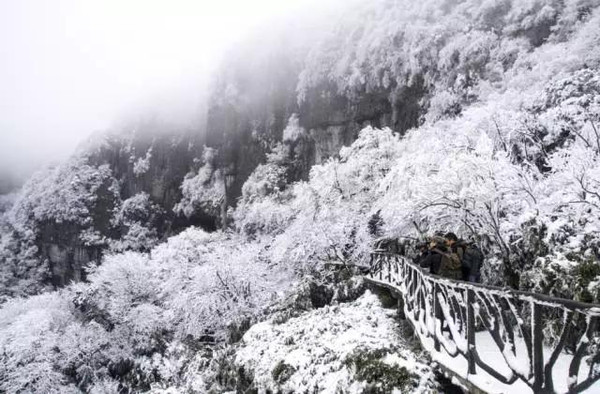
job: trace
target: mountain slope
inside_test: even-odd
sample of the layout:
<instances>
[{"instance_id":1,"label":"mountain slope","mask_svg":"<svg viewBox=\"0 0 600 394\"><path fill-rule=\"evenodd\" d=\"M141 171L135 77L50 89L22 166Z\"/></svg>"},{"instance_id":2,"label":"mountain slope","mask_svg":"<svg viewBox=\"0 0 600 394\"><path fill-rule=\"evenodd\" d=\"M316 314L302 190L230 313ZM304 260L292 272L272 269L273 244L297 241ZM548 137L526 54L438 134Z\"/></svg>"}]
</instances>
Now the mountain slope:
<instances>
[{"instance_id":1,"label":"mountain slope","mask_svg":"<svg viewBox=\"0 0 600 394\"><path fill-rule=\"evenodd\" d=\"M0 246L2 291L6 302L0 310L1 349L0 390L46 392L183 390L193 392L250 386L253 377L260 388L302 384L310 376L304 366L322 361L317 354L308 356L304 365L284 350L278 330L288 331L296 343L321 347L321 337L312 342L297 327L333 323L336 311L355 312L371 295L353 303L362 291L356 280L328 270L329 263L363 263L376 237L387 236L421 240L434 233L450 231L479 243L486 255L484 282L586 301L600 302L600 133L600 5L598 1L379 1L348 7L315 44L291 53L282 63L267 48L253 59L253 67L226 68L217 82L205 130L196 133L124 135L92 147L61 166L33 179L0 222L3 230ZM326 367L339 371L352 390L368 389L340 363L342 354ZM558 334L550 324L543 333L547 341L555 340ZM260 362L251 358L259 349L273 356ZM367 311L356 319L359 325L367 324ZM276 324L277 315L291 317L287 323ZM392 322L386 318L381 328L391 330ZM49 292L28 298L13 298L45 291ZM388 314L371 303L379 317ZM87 279L79 284L66 283L75 278ZM67 286L52 292L49 284ZM214 231L225 222L228 230ZM188 227L195 224L212 232Z\"/></svg>"}]
</instances>

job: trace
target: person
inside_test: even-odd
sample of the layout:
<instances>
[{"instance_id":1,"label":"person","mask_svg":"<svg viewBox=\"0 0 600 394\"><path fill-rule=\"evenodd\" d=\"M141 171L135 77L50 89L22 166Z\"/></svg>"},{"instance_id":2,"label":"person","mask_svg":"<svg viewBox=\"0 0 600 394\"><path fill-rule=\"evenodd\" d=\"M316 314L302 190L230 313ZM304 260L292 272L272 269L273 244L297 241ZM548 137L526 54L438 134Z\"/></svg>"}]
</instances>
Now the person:
<instances>
[{"instance_id":1,"label":"person","mask_svg":"<svg viewBox=\"0 0 600 394\"><path fill-rule=\"evenodd\" d=\"M448 258L450 258L452 262L452 266L455 271L460 271L460 275L457 273L453 274L460 279L466 281L468 280L469 270L463 264L463 260L464 252L466 248L466 244L463 240L458 238L453 232L449 232L444 235L446 245L449 251L449 255Z\"/></svg>"},{"instance_id":2,"label":"person","mask_svg":"<svg viewBox=\"0 0 600 394\"><path fill-rule=\"evenodd\" d=\"M449 257L446 248L444 239L436 236L430 240L427 251L421 257L419 264L422 268L429 268L430 274L452 277L449 273L448 266Z\"/></svg>"},{"instance_id":3,"label":"person","mask_svg":"<svg viewBox=\"0 0 600 394\"><path fill-rule=\"evenodd\" d=\"M460 241L454 233L447 233L443 237L435 236L431 239L427 252L421 254L419 261L419 265L423 268L429 268L431 274L437 275L456 280L468 280L468 271L463 271L462 263L464 250Z\"/></svg>"},{"instance_id":4,"label":"person","mask_svg":"<svg viewBox=\"0 0 600 394\"><path fill-rule=\"evenodd\" d=\"M426 241L421 243L417 244L415 248L416 253L414 255L412 259L413 263L420 265L421 261L424 260L429 252L429 245Z\"/></svg>"},{"instance_id":5,"label":"person","mask_svg":"<svg viewBox=\"0 0 600 394\"><path fill-rule=\"evenodd\" d=\"M461 261L462 254L457 250L456 245L458 238L452 233L448 233L442 238L441 242L442 248L440 248L440 244L436 245L441 257L439 275L452 279L459 280L462 278Z\"/></svg>"},{"instance_id":6,"label":"person","mask_svg":"<svg viewBox=\"0 0 600 394\"><path fill-rule=\"evenodd\" d=\"M481 281L481 268L483 264L484 260L484 256L482 252L479 248L476 243L471 243L466 246L464 252L462 262L462 266L467 273L466 277L469 282L478 283Z\"/></svg>"},{"instance_id":7,"label":"person","mask_svg":"<svg viewBox=\"0 0 600 394\"><path fill-rule=\"evenodd\" d=\"M483 254L475 242L467 242L457 237L454 233L447 233L445 236L447 243L446 244L451 251L456 261L457 257L460 262L461 277L463 281L476 282L480 282L481 277L481 273L480 273L484 258Z\"/></svg>"}]
</instances>

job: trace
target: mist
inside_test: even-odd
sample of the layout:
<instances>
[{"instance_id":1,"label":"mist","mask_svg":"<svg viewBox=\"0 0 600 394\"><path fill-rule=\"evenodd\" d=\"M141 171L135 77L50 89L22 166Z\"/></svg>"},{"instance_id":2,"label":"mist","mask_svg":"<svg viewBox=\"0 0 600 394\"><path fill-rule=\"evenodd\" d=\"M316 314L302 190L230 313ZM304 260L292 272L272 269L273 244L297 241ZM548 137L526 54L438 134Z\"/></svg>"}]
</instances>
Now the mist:
<instances>
[{"instance_id":1,"label":"mist","mask_svg":"<svg viewBox=\"0 0 600 394\"><path fill-rule=\"evenodd\" d=\"M150 114L167 117L170 121L193 127L201 117L211 75L228 49L245 40L248 36L285 18L294 18L324 8L324 4L311 0L278 1L274 0L185 1L119 1L115 0L86 2L63 0L48 2L41 0L25 0L16 2L0 2L0 182L5 190L18 184L39 166L64 159L91 133L109 129L121 120L144 114Z\"/></svg>"}]
</instances>

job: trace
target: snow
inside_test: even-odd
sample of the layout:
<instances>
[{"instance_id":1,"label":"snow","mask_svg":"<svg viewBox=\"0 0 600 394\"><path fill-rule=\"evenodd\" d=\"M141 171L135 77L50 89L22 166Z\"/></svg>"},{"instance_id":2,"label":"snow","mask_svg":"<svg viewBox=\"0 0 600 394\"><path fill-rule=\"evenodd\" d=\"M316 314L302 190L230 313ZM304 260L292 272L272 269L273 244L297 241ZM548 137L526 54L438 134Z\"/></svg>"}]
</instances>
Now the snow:
<instances>
[{"instance_id":1,"label":"snow","mask_svg":"<svg viewBox=\"0 0 600 394\"><path fill-rule=\"evenodd\" d=\"M221 169L217 168L215 162L217 158L217 150L212 148L205 147L203 154L203 166L198 169L197 173L191 172L187 174L180 187L182 192L182 199L174 207L174 212L190 217L200 210L214 214L218 211L225 196L225 184L224 175Z\"/></svg>"},{"instance_id":2,"label":"snow","mask_svg":"<svg viewBox=\"0 0 600 394\"><path fill-rule=\"evenodd\" d=\"M293 142L306 135L306 130L299 125L299 118L297 114L293 114L289 119L286 127L283 131L283 136L282 138L284 142Z\"/></svg>"},{"instance_id":3,"label":"snow","mask_svg":"<svg viewBox=\"0 0 600 394\"><path fill-rule=\"evenodd\" d=\"M511 344L505 337L500 325L500 334L506 342L504 349L500 349L489 332L485 330L475 333L475 343L474 347L482 361L509 380L516 374L520 379L509 385L503 384L476 365L476 374L469 374L467 360L462 354L467 352L466 332L458 327L450 313L450 308L443 298L438 299L444 316L444 320L435 319L435 333L442 346L440 351L436 351L434 346L433 331L428 328L432 319L431 305L433 300L429 298L425 305L425 309L417 309L409 313L405 306L405 315L412 323L425 350L430 354L431 358L455 374L489 393L524 392L533 392L523 379L527 379L531 373L530 360L525 342L519 332L515 330L515 343ZM560 393L567 392L570 382L583 382L588 376L590 367L588 362L589 356L583 358L580 365L577 378L569 375L570 362L574 356L563 351L558 357L553 369L553 379L555 390ZM553 351L549 346L543 346L544 362L548 362ZM418 283L415 293L418 294L427 281L425 276ZM593 392L600 389L600 381L593 384L587 391ZM579 340L578 345L591 342L587 335L583 335ZM406 282L402 281L398 288L401 293L406 294ZM541 303L547 306L563 309L561 305L550 303ZM447 325L452 335L442 331L442 324ZM477 310L482 307L477 301L473 306L477 317ZM531 297L522 297L526 302L531 303L535 300ZM501 294L501 290L489 290L489 292ZM511 303L514 315L520 316ZM590 316L586 316L586 324L590 324ZM597 311L593 307L590 312L593 316ZM375 282L387 283L387 281L375 279ZM427 296L430 297L432 289L428 288ZM494 302L493 307L500 308L501 306ZM458 286L470 286L459 282ZM388 275L383 269L384 279ZM523 319L517 318L522 323Z\"/></svg>"},{"instance_id":4,"label":"snow","mask_svg":"<svg viewBox=\"0 0 600 394\"><path fill-rule=\"evenodd\" d=\"M511 385L505 385L499 382L480 368L476 368L476 375L468 375L467 360L461 357L453 358L443 352L434 352L432 342L425 347L429 349L433 359L460 376L468 380L487 392L492 393L505 393L509 392L530 393L532 392L531 388L522 380L518 380ZM486 332L480 332L476 334L476 345L481 358L498 372L506 376L510 376L510 370L503 355L499 350L493 340L490 334ZM559 357L553 370L553 375L555 390L559 393L566 393L568 390L568 384L573 380L568 375L569 364L573 356L563 353ZM584 381L588 373L588 368L584 359L579 371L579 382ZM600 382L597 382L585 392L598 392L600 389ZM545 361L549 360L552 349L545 347L544 350ZM524 346L521 340L517 338L517 346Z\"/></svg>"},{"instance_id":5,"label":"snow","mask_svg":"<svg viewBox=\"0 0 600 394\"><path fill-rule=\"evenodd\" d=\"M294 144L319 133L302 129L298 115L289 118L280 143L264 141L266 162L256 168L242 188L242 197L233 213L236 231L211 234L192 228L155 247L159 237L149 225L156 208L143 192L121 202L118 183L107 165L96 166L80 156L32 177L2 220L0 250L2 291L14 296L39 293L47 281L48 266L36 256L41 224L71 223L83 227L78 238L88 246L111 243L93 227L93 215L102 189L114 202L114 225L124 230L121 239L111 244L111 252L138 251L108 255L100 267L90 269L89 282L47 295L13 300L0 310L2 366L10 378L1 382L0 390L13 392L34 381L39 392L76 390L60 372L64 365L75 364L80 382L95 376L90 392L115 389L103 363L132 358L140 373L156 367L166 382L174 384L177 356L140 356L164 345L172 352L187 337L196 338L208 331L223 341L229 325L247 317L255 319L296 280L330 262L362 262L368 255L375 234L421 238L437 231L453 231L464 238L477 233L485 249L484 279L491 284L505 285L503 262L512 261L522 289L574 298L585 296L600 300L600 277L585 278L579 268L596 267L600 224L600 143L595 132L600 122L599 30L600 8L575 0L560 2L466 2L451 7L447 1L368 1L344 11L323 41L312 44L296 86L300 103L314 93L359 102L365 92L389 94L390 102L403 107L407 88L422 86L427 93L420 99L420 107L428 110L410 131L365 127L353 143L311 169L308 179L288 185L289 169L298 164ZM365 387L342 362L355 348L393 349L384 360L425 376L429 373L401 344L392 317L369 294L354 303L320 309L280 324L271 321L258 324L247 333L237 361L254 370L263 390L274 385L272 371L281 360L297 369L285 384L289 390L321 383L324 392L343 384L352 393ZM215 148L205 147L202 161L181 184L182 198L174 210L191 218L200 211L217 215L225 198L225 175ZM524 374L529 363L520 340L515 343L518 357L497 348L483 332L475 338L482 358L508 377L512 368ZM442 333L442 322L431 318L431 298L413 318L419 334ZM233 78L225 78L225 102L235 106L253 100ZM506 389L481 371L470 379L491 391L528 391L521 381ZM467 350L463 332L450 323L456 343L443 336L441 341L450 352ZM466 361L437 352L432 356L465 377ZM134 175L141 176L150 170L152 151L139 158L131 155ZM562 354L557 363L557 387L566 391L568 356ZM375 214L381 219L373 231L366 225ZM535 37L548 29L549 36L536 43ZM587 373L584 361L578 375ZM450 308L442 303L444 316Z\"/></svg>"},{"instance_id":6,"label":"snow","mask_svg":"<svg viewBox=\"0 0 600 394\"><path fill-rule=\"evenodd\" d=\"M404 368L420 376L419 385L415 392L424 391L431 374L430 367L417 360L415 355L407 350L398 332L398 324L394 317L394 311L384 309L375 295L367 291L361 298L351 303L326 307L306 313L281 324L271 321L255 324L244 336L241 347L237 352L236 363L252 371L260 393L264 393L268 390L288 392L303 392L336 393L342 390L346 393L361 393L366 383L353 380L353 372L344 364L344 360L356 350L370 350L389 349L390 353L385 356L384 361L389 364ZM281 362L293 366L296 370L283 385L279 386L273 379L272 372L276 365Z\"/></svg>"},{"instance_id":7,"label":"snow","mask_svg":"<svg viewBox=\"0 0 600 394\"><path fill-rule=\"evenodd\" d=\"M146 173L150 168L150 163L152 156L152 148L149 148L144 157L141 157L137 159L134 163L133 168L133 172L135 176L140 176Z\"/></svg>"}]
</instances>

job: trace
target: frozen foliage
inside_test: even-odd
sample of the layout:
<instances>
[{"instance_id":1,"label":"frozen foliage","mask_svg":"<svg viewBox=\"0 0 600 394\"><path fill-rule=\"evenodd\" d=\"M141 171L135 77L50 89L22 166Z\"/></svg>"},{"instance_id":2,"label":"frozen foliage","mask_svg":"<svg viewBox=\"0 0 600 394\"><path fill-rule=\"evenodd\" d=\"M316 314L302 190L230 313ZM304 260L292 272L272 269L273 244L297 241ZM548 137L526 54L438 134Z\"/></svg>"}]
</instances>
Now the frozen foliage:
<instances>
[{"instance_id":1,"label":"frozen foliage","mask_svg":"<svg viewBox=\"0 0 600 394\"><path fill-rule=\"evenodd\" d=\"M291 278L285 271L271 266L263 257L264 245L259 243L243 244L235 237L189 229L152 250L150 254L129 252L106 257L103 263L89 274L89 282L75 285L62 291L8 302L0 311L0 347L4 356L0 359L0 391L13 392L71 392L92 391L121 382L122 387L132 390L146 390L156 384L175 384L195 357L194 346L201 347L203 341L224 341L229 326L254 315L277 299L278 293L286 288Z\"/></svg>"},{"instance_id":2,"label":"frozen foliage","mask_svg":"<svg viewBox=\"0 0 600 394\"><path fill-rule=\"evenodd\" d=\"M46 288L49 272L48 261L41 261L37 241L48 225L49 231L62 231L76 226L82 228L81 241L85 243L103 243L104 239L97 234L96 227L102 227L104 221L96 222L99 211L104 216L110 217L115 202L118 198L117 185L108 166L93 166L83 157L75 157L56 167L38 172L26 183L16 198L13 205L4 215L0 240L0 302L7 295L19 295L34 294Z\"/></svg>"},{"instance_id":3,"label":"frozen foliage","mask_svg":"<svg viewBox=\"0 0 600 394\"><path fill-rule=\"evenodd\" d=\"M197 174L192 173L188 174L181 185L182 199L174 208L176 212L184 215L190 217L199 210L201 210L215 214L218 214L222 202L224 198L225 187L224 182L224 177L222 170L218 169L215 162L217 158L217 154L216 149L205 147L203 155L203 166L198 170Z\"/></svg>"},{"instance_id":4,"label":"frozen foliage","mask_svg":"<svg viewBox=\"0 0 600 394\"><path fill-rule=\"evenodd\" d=\"M362 13L352 10L313 53L299 85L300 94L325 82L334 82L347 96L383 86L406 86L403 81L423 78L433 89L434 95L425 124L400 139L388 130L363 129L357 141L325 164L313 167L309 181L288 186L284 192L250 194L260 196L260 215L253 214L247 204L241 204L234 216L245 230L255 217L265 220L267 233L278 234L273 244L273 261L292 261L304 266L329 259L361 261L374 235L367 225L371 217L379 216L381 229L388 235L418 237L436 231L453 231L482 243L489 259L484 269L488 282L541 290L558 295L582 297L580 289L588 288L587 299L598 291L587 287L594 274L575 286L573 282L555 282L550 267L559 265L566 278L578 276L574 270L581 262L597 260L599 223L597 219L599 147L599 36L600 12L596 3L572 2L479 3L399 2L366 3ZM261 166L249 181L248 190L267 178L274 173ZM460 111L447 111L434 105L452 105L460 103Z\"/></svg>"},{"instance_id":5,"label":"frozen foliage","mask_svg":"<svg viewBox=\"0 0 600 394\"><path fill-rule=\"evenodd\" d=\"M61 392L72 393L80 392L66 377L62 370L69 367L69 362L85 354L90 345L85 343L85 334L79 330L80 325L73 321L68 299L63 297L59 292L33 297L25 301L20 299L7 303L1 310L0 328L3 354L0 370L0 389L5 392L38 392L57 393ZM95 337L95 341L102 342L102 337ZM69 341L63 341L65 335L69 335ZM86 334L93 333L94 326Z\"/></svg>"},{"instance_id":6,"label":"frozen foliage","mask_svg":"<svg viewBox=\"0 0 600 394\"><path fill-rule=\"evenodd\" d=\"M158 234L155 226L157 219L161 212L160 207L152 203L150 196L146 193L139 193L122 202L120 208L113 217L113 225L121 228L121 237L111 242L110 246L112 251L123 251L127 250L142 251L148 251L158 242Z\"/></svg>"},{"instance_id":7,"label":"frozen foliage","mask_svg":"<svg viewBox=\"0 0 600 394\"><path fill-rule=\"evenodd\" d=\"M394 151L397 147L398 137L388 130L383 131L367 128L361 134L360 138L350 147L342 149L339 159L333 159L322 165L313 167L309 181L296 184L292 190L293 197L288 203L293 210L293 220L283 234L278 235L274 242L273 257L275 261L284 261L293 263L300 267L310 267L324 260L336 260L344 262L360 261L369 249L373 236L365 225L372 213L372 206L380 194L378 186L390 169L391 159L395 157Z\"/></svg>"},{"instance_id":8,"label":"frozen foliage","mask_svg":"<svg viewBox=\"0 0 600 394\"><path fill-rule=\"evenodd\" d=\"M237 228L250 235L259 232L266 234L279 232L286 228L293 213L293 208L285 204L291 197L290 190L286 190L287 183L286 178L287 173L286 162L289 147L279 143L267 157L267 162L258 166L249 177L242 187L242 195L238 202L238 207L234 213L234 219Z\"/></svg>"},{"instance_id":9,"label":"frozen foliage","mask_svg":"<svg viewBox=\"0 0 600 394\"><path fill-rule=\"evenodd\" d=\"M3 214L9 210L13 205L16 199L16 194L14 193L10 193L12 194L4 194L0 195L0 214Z\"/></svg>"},{"instance_id":10,"label":"frozen foliage","mask_svg":"<svg viewBox=\"0 0 600 394\"><path fill-rule=\"evenodd\" d=\"M144 157L141 157L136 160L133 166L133 172L136 176L140 176L146 173L150 168L150 161L152 157L152 148L149 148Z\"/></svg>"},{"instance_id":11,"label":"frozen foliage","mask_svg":"<svg viewBox=\"0 0 600 394\"><path fill-rule=\"evenodd\" d=\"M253 386L260 394L268 391L287 393L308 391L318 393L363 393L370 385L372 392L417 392L432 389L430 380L433 375L429 366L417 361L414 354L406 350L394 319L394 310L384 309L375 295L368 292L355 302L325 307L302 315L282 323L272 320L254 325L243 337L241 348L237 352L235 362L253 375ZM390 365L389 376L379 376L368 382L360 378L364 367L358 360L361 354L376 358L370 362ZM405 379L394 382L402 386L389 385L382 389L382 385L404 367ZM382 371L387 370L380 365L376 365ZM372 388L377 386L380 391Z\"/></svg>"},{"instance_id":12,"label":"frozen foliage","mask_svg":"<svg viewBox=\"0 0 600 394\"><path fill-rule=\"evenodd\" d=\"M112 175L108 165L97 167L88 164L86 159L82 157L76 157L55 168L36 173L27 183L20 192L20 196L9 214L9 219L18 231L22 231L42 221L49 220L59 223L66 222L71 222L85 225L90 224L92 210L97 202L99 188L114 188Z\"/></svg>"},{"instance_id":13,"label":"frozen foliage","mask_svg":"<svg viewBox=\"0 0 600 394\"><path fill-rule=\"evenodd\" d=\"M407 86L422 86L428 90L429 107L428 120L459 113L462 106L473 102L481 95L476 86L483 79L495 87L502 87L504 75L529 64L544 64L527 61L528 54L547 43L559 46L576 32L593 35L590 39L597 40L597 29L593 32L593 24L581 25L594 19L590 15L598 5L597 1L578 0L562 1L551 0L535 1L438 1L432 0L416 2L408 0L392 1L376 0L349 7L342 14L338 23L332 25L329 35L312 47L298 83L298 99L303 102L312 89L320 90L332 85L337 93L352 98L359 97L366 92L382 91L388 93L391 103L402 100ZM577 48L565 58L578 59L593 67L598 60L588 52L580 51L587 43Z\"/></svg>"},{"instance_id":14,"label":"frozen foliage","mask_svg":"<svg viewBox=\"0 0 600 394\"><path fill-rule=\"evenodd\" d=\"M0 243L2 299L39 292L47 281L48 267L38 259L36 239L45 223L82 225L81 242L91 245L108 243L114 252L90 272L88 281L57 292L7 302L0 311L0 392L108 392L120 390L169 392L177 388L208 393L212 379L203 373L209 369L219 376L219 357L234 359L231 348L204 358L205 342L224 343L232 326L243 326L260 317L299 277L324 271L324 262L363 263L375 238L381 235L419 237L438 231L451 231L480 242L486 254L485 281L594 302L600 295L599 243L600 219L600 9L597 1L379 1L350 7L326 39L313 48L297 88L301 101L330 88L350 98L381 90L394 102L401 99L410 85L425 88L422 124L401 136L388 129L364 128L355 142L324 163L313 167L306 182L287 183L293 166L294 144L309 138L296 117L290 118L282 139L243 185L241 198L232 214L236 231L210 234L192 228L155 247L159 234L153 230L156 208L147 194L140 193L120 202L114 180L107 166L95 167L80 157L31 180L5 217ZM278 324L272 319L249 330L236 361L253 372L261 389L313 388L312 383L358 391L366 387L354 347L381 355L374 359L400 379L396 365L408 368L407 383L415 382L409 373L425 370L405 351L394 360L379 351L399 342L389 315L368 295L354 304L323 308ZM217 214L225 198L225 175L214 149L206 147L200 168L184 179L176 212L191 217L200 211ZM145 172L150 151L133 166L136 176ZM101 227L123 235L118 241L104 239Z\"/></svg>"},{"instance_id":15,"label":"frozen foliage","mask_svg":"<svg viewBox=\"0 0 600 394\"><path fill-rule=\"evenodd\" d=\"M297 114L293 114L290 118L286 127L283 131L283 135L282 140L285 142L293 142L297 140L306 134L306 130L299 125L299 119Z\"/></svg>"}]
</instances>

